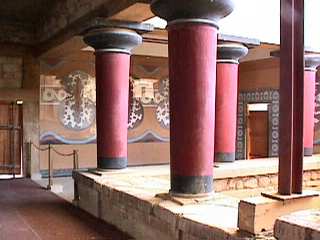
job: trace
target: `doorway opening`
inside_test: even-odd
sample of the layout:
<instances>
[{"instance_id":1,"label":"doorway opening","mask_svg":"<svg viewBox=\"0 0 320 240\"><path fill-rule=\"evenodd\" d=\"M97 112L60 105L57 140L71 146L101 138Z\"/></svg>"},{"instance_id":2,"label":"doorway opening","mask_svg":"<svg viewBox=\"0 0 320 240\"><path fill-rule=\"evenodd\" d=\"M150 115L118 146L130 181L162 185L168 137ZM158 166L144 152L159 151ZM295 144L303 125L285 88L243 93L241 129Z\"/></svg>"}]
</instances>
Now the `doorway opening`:
<instances>
[{"instance_id":1,"label":"doorway opening","mask_svg":"<svg viewBox=\"0 0 320 240\"><path fill-rule=\"evenodd\" d=\"M269 137L269 110L268 103L255 103L253 104L248 104L247 107L247 152L247 159L267 158L269 155L268 143Z\"/></svg>"},{"instance_id":2,"label":"doorway opening","mask_svg":"<svg viewBox=\"0 0 320 240\"><path fill-rule=\"evenodd\" d=\"M23 173L22 150L22 139L23 135L22 126L22 107L21 103L7 102L2 101L0 104L0 179L9 178L22 177Z\"/></svg>"}]
</instances>

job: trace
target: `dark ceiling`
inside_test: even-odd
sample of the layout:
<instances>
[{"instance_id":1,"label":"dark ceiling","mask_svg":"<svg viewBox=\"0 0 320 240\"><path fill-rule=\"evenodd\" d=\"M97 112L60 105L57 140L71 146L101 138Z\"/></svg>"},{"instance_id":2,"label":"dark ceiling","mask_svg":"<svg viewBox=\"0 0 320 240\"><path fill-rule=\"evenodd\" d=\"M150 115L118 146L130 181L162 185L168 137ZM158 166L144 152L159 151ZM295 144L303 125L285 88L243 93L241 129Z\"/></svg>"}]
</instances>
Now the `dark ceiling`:
<instances>
[{"instance_id":1,"label":"dark ceiling","mask_svg":"<svg viewBox=\"0 0 320 240\"><path fill-rule=\"evenodd\" d=\"M1 1L0 8L0 22L3 24L8 23L12 24L27 25L34 25L38 23L49 9L49 5L53 3L53 0L7 0Z\"/></svg>"}]
</instances>

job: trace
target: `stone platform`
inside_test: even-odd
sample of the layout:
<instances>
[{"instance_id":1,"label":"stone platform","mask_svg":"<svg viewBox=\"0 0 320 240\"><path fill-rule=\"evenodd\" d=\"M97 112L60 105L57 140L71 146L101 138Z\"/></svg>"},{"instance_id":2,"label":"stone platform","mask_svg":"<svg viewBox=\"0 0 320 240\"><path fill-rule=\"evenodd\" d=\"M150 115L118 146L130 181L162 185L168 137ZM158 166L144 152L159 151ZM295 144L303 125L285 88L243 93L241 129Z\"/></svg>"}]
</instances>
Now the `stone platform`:
<instances>
[{"instance_id":1,"label":"stone platform","mask_svg":"<svg viewBox=\"0 0 320 240\"><path fill-rule=\"evenodd\" d=\"M258 236L254 236L247 233L240 233L237 226L238 216L238 206L241 199L260 195L261 191L260 186L274 191L273 187L276 182L272 182L271 177L277 173L277 159L265 159L249 161L239 161L230 164L217 164L214 170L215 179L214 183L216 192L212 197L205 200L191 199L187 201L180 199L172 199L164 197L170 188L169 165L153 166L130 167L124 170L112 171L99 174L92 172L74 172L73 177L77 185L80 198L78 203L79 207L101 219L116 226L121 230L128 233L137 239L159 239L164 240L168 239L191 240L200 239L223 240L236 240L275 239L267 233ZM319 173L320 165L319 157L306 159L305 170L306 185L315 186L320 186L319 181L320 177ZM262 178L268 178L268 184L260 184ZM237 183L241 181L242 185ZM224 187L219 186L221 183Z\"/></svg>"},{"instance_id":2,"label":"stone platform","mask_svg":"<svg viewBox=\"0 0 320 240\"><path fill-rule=\"evenodd\" d=\"M169 181L152 175L146 176L141 176L141 173L128 169L120 172L110 172L101 176L88 172L75 172L73 177L77 183L79 195L80 196L78 206L97 217L116 226L121 230L128 233L137 239L141 239L156 240L177 239L181 240L185 239L192 240L198 239L231 240L238 240L248 235L241 235L237 230L238 199L221 194L217 194L205 201L197 203L196 201L187 203L168 200L161 197L156 197L157 194L167 193L169 189Z\"/></svg>"}]
</instances>

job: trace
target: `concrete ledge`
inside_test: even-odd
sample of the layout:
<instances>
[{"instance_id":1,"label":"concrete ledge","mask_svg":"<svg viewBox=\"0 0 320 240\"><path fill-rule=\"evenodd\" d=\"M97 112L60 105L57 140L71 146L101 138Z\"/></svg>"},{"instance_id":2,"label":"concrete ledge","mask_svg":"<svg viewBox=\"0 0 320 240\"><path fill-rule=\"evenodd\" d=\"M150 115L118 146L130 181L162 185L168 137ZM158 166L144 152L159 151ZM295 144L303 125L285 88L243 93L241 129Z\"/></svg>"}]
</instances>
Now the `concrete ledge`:
<instances>
[{"instance_id":1,"label":"concrete ledge","mask_svg":"<svg viewBox=\"0 0 320 240\"><path fill-rule=\"evenodd\" d=\"M320 240L320 209L315 210L310 210L297 212L286 216L281 217L275 221L274 233L275 237L279 240ZM319 205L320 208L320 202Z\"/></svg>"},{"instance_id":2,"label":"concrete ledge","mask_svg":"<svg viewBox=\"0 0 320 240\"><path fill-rule=\"evenodd\" d=\"M273 229L275 221L278 217L286 215L292 212L308 209L311 209L319 206L320 201L320 197L314 194L314 192L310 193L307 192L299 197L298 198L295 194L292 198L288 197L284 199L277 200L272 198L261 196L246 199L240 201L239 206L239 211L238 226L240 230L255 234L259 233L263 231L268 231Z\"/></svg>"}]
</instances>

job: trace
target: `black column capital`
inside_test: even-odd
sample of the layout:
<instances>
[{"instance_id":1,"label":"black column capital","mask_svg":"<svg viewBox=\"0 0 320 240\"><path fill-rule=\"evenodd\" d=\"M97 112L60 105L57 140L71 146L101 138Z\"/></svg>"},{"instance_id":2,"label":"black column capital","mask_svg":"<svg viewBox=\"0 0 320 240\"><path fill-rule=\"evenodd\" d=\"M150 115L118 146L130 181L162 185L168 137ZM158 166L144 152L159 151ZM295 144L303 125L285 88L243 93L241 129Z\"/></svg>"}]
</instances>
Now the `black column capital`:
<instances>
[{"instance_id":1,"label":"black column capital","mask_svg":"<svg viewBox=\"0 0 320 240\"><path fill-rule=\"evenodd\" d=\"M312 71L316 72L317 70L317 68L320 64L320 55L316 54L305 54L305 71Z\"/></svg>"},{"instance_id":2,"label":"black column capital","mask_svg":"<svg viewBox=\"0 0 320 240\"><path fill-rule=\"evenodd\" d=\"M234 7L233 0L169 0L152 0L151 5L151 9L154 14L166 20L171 24L180 22L184 22L205 23L218 27L218 21L228 15L233 11Z\"/></svg>"},{"instance_id":3,"label":"black column capital","mask_svg":"<svg viewBox=\"0 0 320 240\"><path fill-rule=\"evenodd\" d=\"M230 63L239 64L239 59L247 55L248 51L248 48L241 44L235 43L219 43L217 47L217 63Z\"/></svg>"},{"instance_id":4,"label":"black column capital","mask_svg":"<svg viewBox=\"0 0 320 240\"><path fill-rule=\"evenodd\" d=\"M132 49L142 43L142 37L138 34L141 33L148 32L153 30L153 26L149 24L144 24L131 22L108 20L98 18L91 22L88 26L86 31L85 31L83 39L85 43L94 48L97 52L101 51L110 52L117 52L130 54Z\"/></svg>"}]
</instances>

